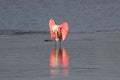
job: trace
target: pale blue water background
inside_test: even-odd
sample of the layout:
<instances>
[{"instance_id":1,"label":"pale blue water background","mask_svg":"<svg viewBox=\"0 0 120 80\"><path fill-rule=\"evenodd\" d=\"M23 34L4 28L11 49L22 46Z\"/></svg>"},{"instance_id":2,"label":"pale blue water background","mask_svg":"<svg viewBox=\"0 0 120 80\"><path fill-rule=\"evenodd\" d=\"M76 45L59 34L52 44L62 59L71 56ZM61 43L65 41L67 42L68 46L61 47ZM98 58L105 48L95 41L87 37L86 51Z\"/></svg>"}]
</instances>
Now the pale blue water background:
<instances>
[{"instance_id":1,"label":"pale blue water background","mask_svg":"<svg viewBox=\"0 0 120 80\"><path fill-rule=\"evenodd\" d=\"M50 18L54 18L59 24L63 22L63 21L67 21L68 22L70 27L70 31L75 31L73 32L80 31L86 31L90 30L90 31L98 29L103 29L119 28L120 22L120 0L80 0L48 0L50 1L46 0L0 0L0 29L9 29L28 30L35 30L48 31L48 21Z\"/></svg>"},{"instance_id":2,"label":"pale blue water background","mask_svg":"<svg viewBox=\"0 0 120 80\"><path fill-rule=\"evenodd\" d=\"M0 0L0 80L120 80L120 23L120 0ZM49 39L49 33L48 22L51 17L55 19L58 23L62 23L64 21L68 21L70 28L70 32L65 42L62 42L62 48L65 48L68 54L69 60L69 64L67 68L57 68L53 69L50 66L50 52L55 49L54 42L46 42L43 40ZM51 69L56 73L53 74L51 73ZM57 42L57 47L59 45Z\"/></svg>"}]
</instances>

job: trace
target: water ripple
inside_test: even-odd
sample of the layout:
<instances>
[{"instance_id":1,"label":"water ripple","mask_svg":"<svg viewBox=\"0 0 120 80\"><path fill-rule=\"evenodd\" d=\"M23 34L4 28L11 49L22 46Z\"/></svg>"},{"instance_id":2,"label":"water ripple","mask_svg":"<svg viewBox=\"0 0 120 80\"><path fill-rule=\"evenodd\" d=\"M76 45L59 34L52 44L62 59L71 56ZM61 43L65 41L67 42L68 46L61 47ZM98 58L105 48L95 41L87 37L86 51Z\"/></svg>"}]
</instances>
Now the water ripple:
<instances>
[{"instance_id":1,"label":"water ripple","mask_svg":"<svg viewBox=\"0 0 120 80\"><path fill-rule=\"evenodd\" d=\"M36 31L24 30L0 30L0 35L22 35L35 34L48 34L50 32L46 31Z\"/></svg>"},{"instance_id":2,"label":"water ripple","mask_svg":"<svg viewBox=\"0 0 120 80\"><path fill-rule=\"evenodd\" d=\"M8 30L0 30L0 35L24 35L37 34L49 34L49 31L36 31L32 30L34 31L30 30L12 30L6 29ZM83 34L92 34L96 33L100 32L98 33L103 32L120 32L120 29L112 29L110 30L106 29L104 29L102 30L87 31L82 31L72 32L68 32L74 34L80 34L78 33Z\"/></svg>"}]
</instances>

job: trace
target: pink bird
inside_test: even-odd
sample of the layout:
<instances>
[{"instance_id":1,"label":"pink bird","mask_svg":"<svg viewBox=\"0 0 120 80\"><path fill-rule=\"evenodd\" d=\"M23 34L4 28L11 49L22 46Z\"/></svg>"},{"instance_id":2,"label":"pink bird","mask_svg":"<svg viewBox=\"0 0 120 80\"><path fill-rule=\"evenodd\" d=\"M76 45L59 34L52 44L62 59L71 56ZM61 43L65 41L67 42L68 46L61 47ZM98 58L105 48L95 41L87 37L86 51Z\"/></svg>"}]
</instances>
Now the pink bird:
<instances>
[{"instance_id":1,"label":"pink bird","mask_svg":"<svg viewBox=\"0 0 120 80\"><path fill-rule=\"evenodd\" d=\"M51 39L54 39L56 41L60 41L60 42L65 40L69 30L69 27L67 22L63 22L62 24L58 25L55 21L55 20L51 18L49 21L50 35Z\"/></svg>"}]
</instances>

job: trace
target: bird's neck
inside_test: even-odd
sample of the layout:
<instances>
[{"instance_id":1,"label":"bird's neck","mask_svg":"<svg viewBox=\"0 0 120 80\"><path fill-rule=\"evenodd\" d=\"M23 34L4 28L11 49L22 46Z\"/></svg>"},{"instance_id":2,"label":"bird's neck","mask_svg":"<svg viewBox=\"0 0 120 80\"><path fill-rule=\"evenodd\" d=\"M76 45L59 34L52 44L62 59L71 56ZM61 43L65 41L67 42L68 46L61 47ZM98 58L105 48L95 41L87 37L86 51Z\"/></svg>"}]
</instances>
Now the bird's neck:
<instances>
[{"instance_id":1,"label":"bird's neck","mask_svg":"<svg viewBox=\"0 0 120 80\"><path fill-rule=\"evenodd\" d=\"M59 25L53 25L52 31L54 32L55 36L55 40L57 41L61 41L60 36Z\"/></svg>"}]
</instances>

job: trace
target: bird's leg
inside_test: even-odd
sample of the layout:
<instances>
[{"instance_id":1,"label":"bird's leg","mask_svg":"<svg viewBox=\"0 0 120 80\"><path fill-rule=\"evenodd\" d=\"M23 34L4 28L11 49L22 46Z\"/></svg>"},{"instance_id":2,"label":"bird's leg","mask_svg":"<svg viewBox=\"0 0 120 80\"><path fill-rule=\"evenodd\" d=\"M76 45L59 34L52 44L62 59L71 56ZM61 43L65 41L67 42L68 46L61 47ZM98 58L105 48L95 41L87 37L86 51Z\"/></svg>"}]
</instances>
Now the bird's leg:
<instances>
[{"instance_id":1,"label":"bird's leg","mask_svg":"<svg viewBox=\"0 0 120 80\"><path fill-rule=\"evenodd\" d=\"M54 32L55 36L55 49L56 47L56 38L57 34L58 33Z\"/></svg>"},{"instance_id":2,"label":"bird's leg","mask_svg":"<svg viewBox=\"0 0 120 80\"><path fill-rule=\"evenodd\" d=\"M55 41L55 49L56 47L56 39Z\"/></svg>"},{"instance_id":3,"label":"bird's leg","mask_svg":"<svg viewBox=\"0 0 120 80\"><path fill-rule=\"evenodd\" d=\"M60 43L59 47L61 48L61 39L60 42L58 43Z\"/></svg>"}]
</instances>

